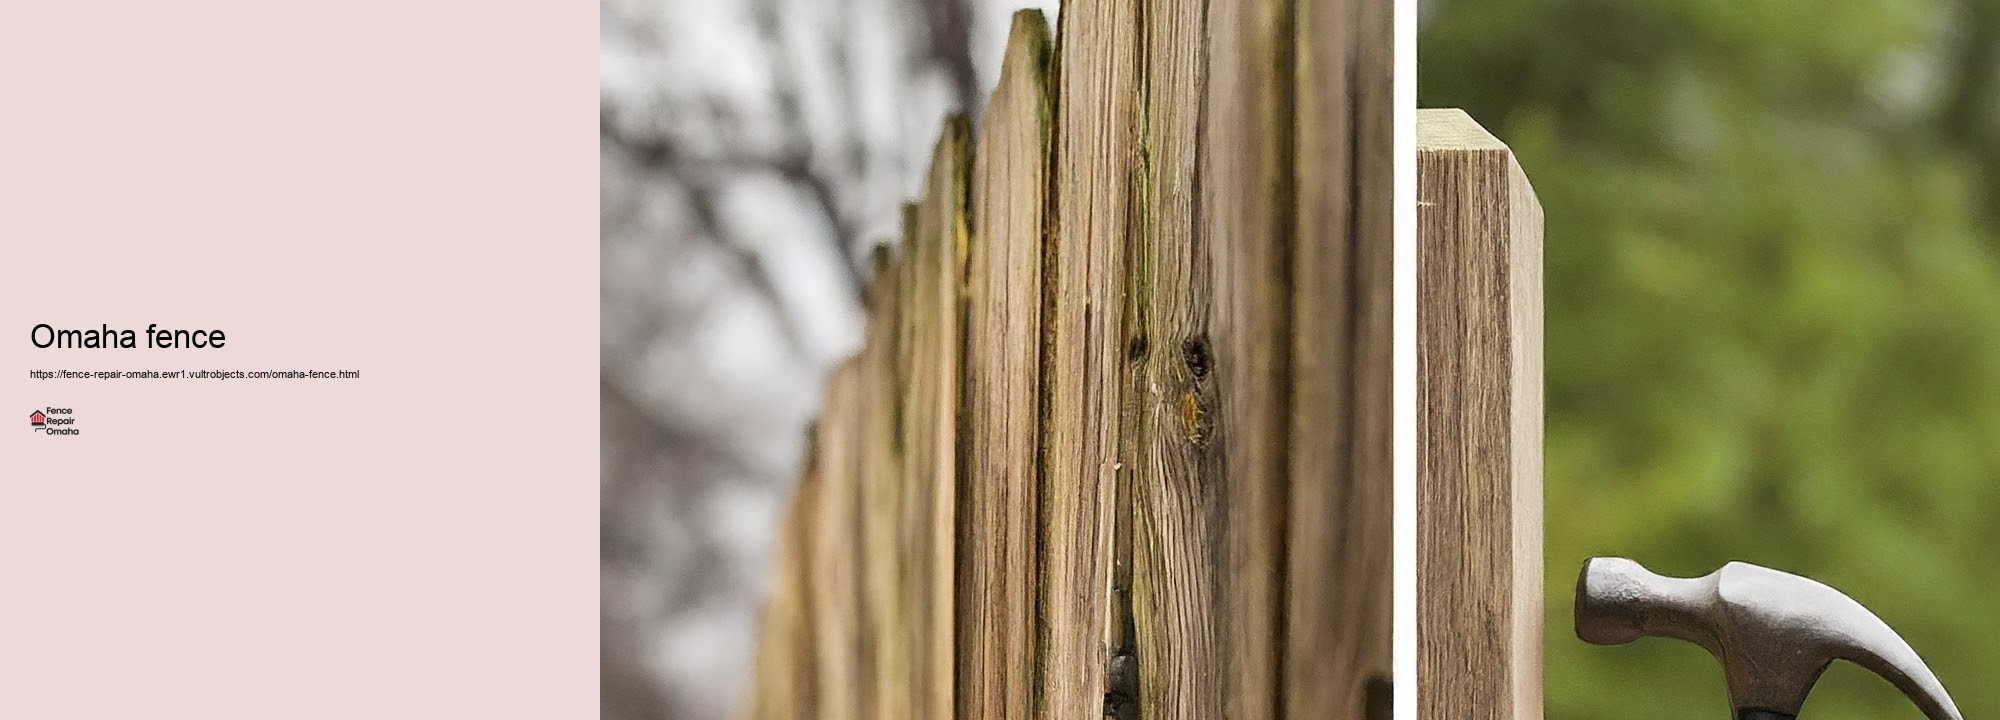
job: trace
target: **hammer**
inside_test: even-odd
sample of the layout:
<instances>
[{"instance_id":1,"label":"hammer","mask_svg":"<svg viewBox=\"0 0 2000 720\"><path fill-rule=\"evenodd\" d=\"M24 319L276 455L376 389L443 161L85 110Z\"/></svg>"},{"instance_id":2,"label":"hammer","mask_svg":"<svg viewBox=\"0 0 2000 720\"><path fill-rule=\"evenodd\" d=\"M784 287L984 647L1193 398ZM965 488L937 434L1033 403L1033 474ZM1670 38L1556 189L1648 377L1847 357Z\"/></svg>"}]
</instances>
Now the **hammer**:
<instances>
[{"instance_id":1,"label":"hammer","mask_svg":"<svg viewBox=\"0 0 2000 720\"><path fill-rule=\"evenodd\" d=\"M1936 677L1908 644L1873 613L1843 593L1810 578L1734 561L1703 577L1683 579L1656 575L1629 558L1598 557L1586 561L1577 582L1574 623L1579 639L1598 645L1624 644L1645 636L1675 637L1707 648L1723 666L1735 720L1793 720L1822 671L1835 659L1846 659L1884 677L1920 707L1930 720L1962 720L1959 711Z\"/></svg>"}]
</instances>

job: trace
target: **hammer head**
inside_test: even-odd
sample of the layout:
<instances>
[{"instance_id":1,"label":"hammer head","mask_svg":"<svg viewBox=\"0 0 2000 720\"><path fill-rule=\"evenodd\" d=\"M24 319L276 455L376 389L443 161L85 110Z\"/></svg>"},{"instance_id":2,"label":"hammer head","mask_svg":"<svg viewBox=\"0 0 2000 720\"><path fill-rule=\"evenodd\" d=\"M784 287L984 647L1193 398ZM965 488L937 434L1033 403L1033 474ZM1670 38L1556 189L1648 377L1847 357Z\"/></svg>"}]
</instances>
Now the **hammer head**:
<instances>
[{"instance_id":1,"label":"hammer head","mask_svg":"<svg viewBox=\"0 0 2000 720\"><path fill-rule=\"evenodd\" d=\"M1888 679L1934 720L1962 720L1958 710L1935 676L1905 641L1874 614L1841 592L1808 578L1735 561L1704 577L1687 579L1660 576L1625 558L1595 558L1586 561L1577 583L1575 616L1577 637L1595 645L1623 644L1647 635L1677 638L1706 647L1723 666L1736 718L1795 717L1819 675L1835 658L1852 661Z\"/></svg>"}]
</instances>

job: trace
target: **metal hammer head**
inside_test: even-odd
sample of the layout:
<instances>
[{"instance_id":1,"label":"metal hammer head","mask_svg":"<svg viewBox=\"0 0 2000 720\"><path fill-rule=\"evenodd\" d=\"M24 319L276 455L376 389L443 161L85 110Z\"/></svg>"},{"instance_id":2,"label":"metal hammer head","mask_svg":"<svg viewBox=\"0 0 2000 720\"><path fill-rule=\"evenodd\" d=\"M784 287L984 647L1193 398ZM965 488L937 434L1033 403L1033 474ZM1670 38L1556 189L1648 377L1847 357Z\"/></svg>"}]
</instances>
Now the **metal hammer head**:
<instances>
[{"instance_id":1,"label":"metal hammer head","mask_svg":"<svg viewBox=\"0 0 2000 720\"><path fill-rule=\"evenodd\" d=\"M1580 574L1576 594L1575 621L1578 638L1597 645L1623 644L1647 635L1678 638L1707 648L1723 665L1735 718L1795 717L1819 675L1835 658L1852 661L1884 677L1916 703L1931 720L1962 720L1959 711L1938 680L1907 643L1874 614L1844 594L1812 579L1734 561L1704 577L1687 579L1659 576L1630 559L1601 557L1587 560Z\"/></svg>"}]
</instances>

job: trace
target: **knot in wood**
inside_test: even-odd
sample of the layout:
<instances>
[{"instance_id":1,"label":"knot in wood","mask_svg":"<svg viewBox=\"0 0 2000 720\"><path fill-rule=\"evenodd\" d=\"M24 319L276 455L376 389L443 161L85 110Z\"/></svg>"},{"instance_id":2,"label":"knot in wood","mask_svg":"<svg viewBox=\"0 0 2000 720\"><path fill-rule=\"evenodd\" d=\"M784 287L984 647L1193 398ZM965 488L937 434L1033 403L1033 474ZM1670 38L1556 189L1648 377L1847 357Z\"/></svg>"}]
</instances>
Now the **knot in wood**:
<instances>
[{"instance_id":1,"label":"knot in wood","mask_svg":"<svg viewBox=\"0 0 2000 720\"><path fill-rule=\"evenodd\" d=\"M1210 358L1205 338L1199 337L1194 337L1183 342L1181 349L1184 363L1195 380L1203 380L1210 371Z\"/></svg>"}]
</instances>

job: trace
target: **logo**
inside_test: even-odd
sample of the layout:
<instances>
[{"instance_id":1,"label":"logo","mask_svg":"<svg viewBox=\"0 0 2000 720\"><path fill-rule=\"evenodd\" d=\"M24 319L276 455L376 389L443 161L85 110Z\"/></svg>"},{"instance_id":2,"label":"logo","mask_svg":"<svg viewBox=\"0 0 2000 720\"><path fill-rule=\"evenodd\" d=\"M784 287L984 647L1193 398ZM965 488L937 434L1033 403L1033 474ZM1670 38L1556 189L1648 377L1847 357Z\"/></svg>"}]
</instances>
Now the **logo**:
<instances>
[{"instance_id":1,"label":"logo","mask_svg":"<svg viewBox=\"0 0 2000 720\"><path fill-rule=\"evenodd\" d=\"M80 430L75 426L76 420L72 409L49 407L32 411L29 417L32 431L51 436L71 436L80 435Z\"/></svg>"}]
</instances>

